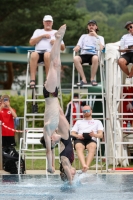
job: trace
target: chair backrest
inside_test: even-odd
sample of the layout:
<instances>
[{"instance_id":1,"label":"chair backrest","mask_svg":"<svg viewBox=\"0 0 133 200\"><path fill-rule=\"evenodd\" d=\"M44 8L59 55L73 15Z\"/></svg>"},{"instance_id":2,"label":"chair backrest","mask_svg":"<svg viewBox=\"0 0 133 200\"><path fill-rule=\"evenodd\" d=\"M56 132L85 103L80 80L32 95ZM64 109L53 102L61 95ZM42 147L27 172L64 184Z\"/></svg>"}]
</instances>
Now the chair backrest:
<instances>
[{"instance_id":1,"label":"chair backrest","mask_svg":"<svg viewBox=\"0 0 133 200\"><path fill-rule=\"evenodd\" d=\"M28 147L28 145L41 145L42 146L41 142L40 144L40 139L43 135L43 130L28 130L26 134L26 138L25 143L27 149Z\"/></svg>"}]
</instances>

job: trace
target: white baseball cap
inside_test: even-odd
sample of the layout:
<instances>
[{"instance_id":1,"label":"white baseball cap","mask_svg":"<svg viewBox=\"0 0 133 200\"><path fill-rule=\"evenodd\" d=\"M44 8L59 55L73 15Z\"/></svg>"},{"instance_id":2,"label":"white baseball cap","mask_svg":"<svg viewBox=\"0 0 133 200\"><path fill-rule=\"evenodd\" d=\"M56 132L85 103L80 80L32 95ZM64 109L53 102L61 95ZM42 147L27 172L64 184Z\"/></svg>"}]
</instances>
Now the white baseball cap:
<instances>
[{"instance_id":1,"label":"white baseball cap","mask_svg":"<svg viewBox=\"0 0 133 200\"><path fill-rule=\"evenodd\" d=\"M53 19L51 15L45 15L43 19L43 21L52 21L53 23Z\"/></svg>"}]
</instances>

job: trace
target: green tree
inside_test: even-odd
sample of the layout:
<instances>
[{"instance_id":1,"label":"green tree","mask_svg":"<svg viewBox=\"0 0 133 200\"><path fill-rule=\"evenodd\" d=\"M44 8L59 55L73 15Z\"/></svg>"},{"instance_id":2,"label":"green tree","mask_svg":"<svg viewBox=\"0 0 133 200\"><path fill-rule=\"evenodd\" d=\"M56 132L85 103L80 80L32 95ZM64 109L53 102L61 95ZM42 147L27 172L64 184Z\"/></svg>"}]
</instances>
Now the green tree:
<instances>
[{"instance_id":1,"label":"green tree","mask_svg":"<svg viewBox=\"0 0 133 200\"><path fill-rule=\"evenodd\" d=\"M100 11L104 13L105 14L122 14L127 6L131 5L133 4L133 0L106 0L84 0L86 1L86 5L83 6L87 7L88 11L91 12ZM81 4L82 0L79 0L78 4L76 5L83 5Z\"/></svg>"},{"instance_id":2,"label":"green tree","mask_svg":"<svg viewBox=\"0 0 133 200\"><path fill-rule=\"evenodd\" d=\"M2 27L0 33L0 45L29 45L29 40L32 35L34 30L38 28L43 28L43 24L42 22L43 16L47 14L51 14L53 16L54 20L54 24L53 29L57 29L63 24L67 22L68 32L69 30L69 24L73 21L81 16L79 12L77 12L76 8L76 4L78 0L72 0L74 1L68 0L48 0L50 1L45 0L41 0L37 1L33 0L29 0L25 1L21 0L13 0L15 1L7 0L1 0L0 13L1 13L0 20L0 26ZM73 34L68 38L72 37L72 41L74 37ZM67 37L66 39L66 45L67 43Z\"/></svg>"}]
</instances>

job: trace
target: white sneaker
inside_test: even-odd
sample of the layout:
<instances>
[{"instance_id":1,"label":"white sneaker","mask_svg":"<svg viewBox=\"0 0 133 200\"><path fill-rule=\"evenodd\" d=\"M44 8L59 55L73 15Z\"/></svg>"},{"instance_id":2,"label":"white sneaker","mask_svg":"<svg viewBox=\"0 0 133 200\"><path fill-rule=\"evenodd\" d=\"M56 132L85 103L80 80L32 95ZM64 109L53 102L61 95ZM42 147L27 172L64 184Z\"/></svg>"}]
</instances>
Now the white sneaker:
<instances>
[{"instance_id":1,"label":"white sneaker","mask_svg":"<svg viewBox=\"0 0 133 200\"><path fill-rule=\"evenodd\" d=\"M132 83L132 78L127 77L125 80L125 85L131 85Z\"/></svg>"}]
</instances>

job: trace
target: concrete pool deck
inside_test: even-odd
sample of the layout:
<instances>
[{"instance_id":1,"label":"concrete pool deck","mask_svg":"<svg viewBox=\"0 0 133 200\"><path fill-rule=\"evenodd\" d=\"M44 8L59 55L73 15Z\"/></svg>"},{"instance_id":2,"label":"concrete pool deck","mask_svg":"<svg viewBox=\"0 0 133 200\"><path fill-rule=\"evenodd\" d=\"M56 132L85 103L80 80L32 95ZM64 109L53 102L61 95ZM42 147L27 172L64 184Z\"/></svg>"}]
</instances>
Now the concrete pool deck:
<instances>
[{"instance_id":1,"label":"concrete pool deck","mask_svg":"<svg viewBox=\"0 0 133 200\"><path fill-rule=\"evenodd\" d=\"M111 170L110 169L107 173L104 169L101 173L101 170L98 170L98 174L133 174L133 171L125 170L121 171L115 170L116 171ZM44 170L26 170L26 174L29 175L29 174L32 175L32 174L35 175L41 175L39 174L45 175L46 173L46 171ZM0 170L0 175L2 175L11 174L3 170ZM91 174L96 174L96 170L88 170L88 173ZM59 169L58 171L57 169L54 174L55 175L60 173Z\"/></svg>"}]
</instances>

